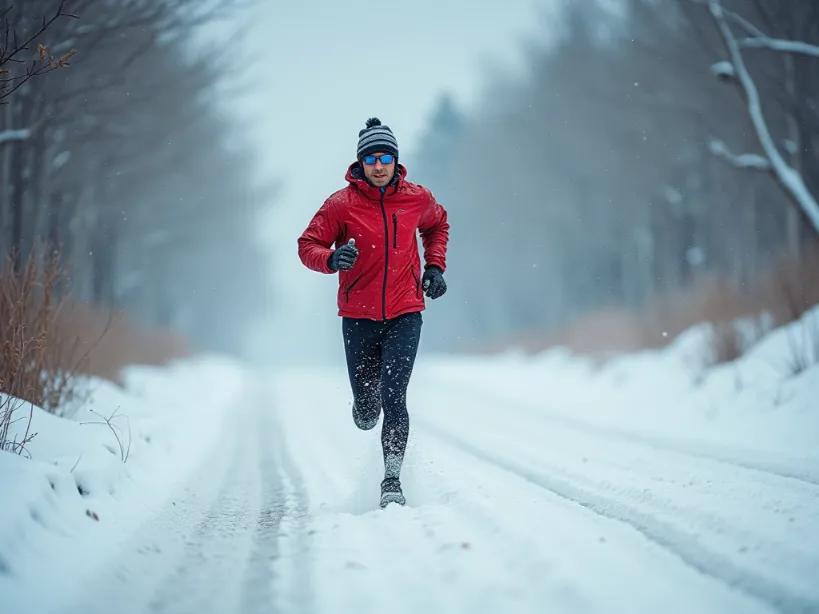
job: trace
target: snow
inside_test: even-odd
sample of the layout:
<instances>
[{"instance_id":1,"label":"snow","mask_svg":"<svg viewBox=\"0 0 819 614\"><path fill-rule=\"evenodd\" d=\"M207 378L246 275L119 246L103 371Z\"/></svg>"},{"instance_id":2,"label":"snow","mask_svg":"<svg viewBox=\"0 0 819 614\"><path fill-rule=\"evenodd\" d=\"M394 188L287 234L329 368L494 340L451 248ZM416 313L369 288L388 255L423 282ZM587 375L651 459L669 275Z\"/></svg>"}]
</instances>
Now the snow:
<instances>
[{"instance_id":1,"label":"snow","mask_svg":"<svg viewBox=\"0 0 819 614\"><path fill-rule=\"evenodd\" d=\"M711 72L714 76L724 78L734 78L736 75L733 65L729 62L725 61L719 61L721 62L714 63L711 67Z\"/></svg>"},{"instance_id":2,"label":"snow","mask_svg":"<svg viewBox=\"0 0 819 614\"><path fill-rule=\"evenodd\" d=\"M409 505L378 509L378 490L383 471L378 430L359 432L352 424L348 378L343 366L281 369L269 374L215 356L160 368L131 368L122 389L100 381L91 406L72 416L55 417L35 408L29 458L0 453L4 505L0 506L0 593L8 611L76 612L392 612L806 612L819 610L819 404L819 306L798 322L769 332L735 363L707 366L708 326L693 327L667 348L597 362L558 348L531 356L419 357L409 395L412 434L401 482ZM113 420L132 441L126 463L112 431L99 418L115 412L125 417Z\"/></svg>"},{"instance_id":3,"label":"snow","mask_svg":"<svg viewBox=\"0 0 819 614\"><path fill-rule=\"evenodd\" d=\"M751 169L763 171L767 171L771 170L771 164L766 157L756 154L743 154L739 155L733 154L724 142L718 139L712 139L708 144L709 151L713 154L722 157L738 168L743 169Z\"/></svg>"},{"instance_id":4,"label":"snow","mask_svg":"<svg viewBox=\"0 0 819 614\"><path fill-rule=\"evenodd\" d=\"M20 129L10 130L0 130L0 145L11 142L26 140L31 137L31 131L28 129Z\"/></svg>"},{"instance_id":5,"label":"snow","mask_svg":"<svg viewBox=\"0 0 819 614\"><path fill-rule=\"evenodd\" d=\"M682 335L666 350L648 351L613 359L601 365L590 359L580 359L559 348L531 359L513 352L500 359L477 358L454 365L444 362L426 366L430 371L451 383L456 380L476 394L488 395L559 413L563 416L635 433L659 435L705 443L752 449L754 453L789 454L796 456L798 464L811 465L819 472L818 440L819 412L812 395L819 389L819 370L814 368L797 375L791 374L792 363L801 357L805 362L819 362L819 309L815 309L793 325L776 329L752 346L747 354L736 361L707 369L709 326L694 327ZM475 392L477 382L492 381L491 390Z\"/></svg>"},{"instance_id":6,"label":"snow","mask_svg":"<svg viewBox=\"0 0 819 614\"><path fill-rule=\"evenodd\" d=\"M0 452L0 469L3 503L0 508L0 588L4 603L26 603L31 610L15 608L11 611L43 611L33 606L42 595L42 581L59 593L69 587L72 578L65 571L101 559L117 547L119 528L133 526L164 502L176 484L201 462L203 455L217 452L222 422L228 418L223 411L238 394L242 381L241 371L221 358L211 358L163 369L139 367L125 371L125 390L103 381L93 382L94 394L87 407L64 419L27 404L17 409L14 418L24 418L13 425L8 438L22 440L30 410L34 412L30 431L37 434L25 448L32 458ZM111 423L118 431L124 448L101 417L111 417ZM125 463L121 449L129 454ZM203 381L219 384L202 386Z\"/></svg>"}]
</instances>

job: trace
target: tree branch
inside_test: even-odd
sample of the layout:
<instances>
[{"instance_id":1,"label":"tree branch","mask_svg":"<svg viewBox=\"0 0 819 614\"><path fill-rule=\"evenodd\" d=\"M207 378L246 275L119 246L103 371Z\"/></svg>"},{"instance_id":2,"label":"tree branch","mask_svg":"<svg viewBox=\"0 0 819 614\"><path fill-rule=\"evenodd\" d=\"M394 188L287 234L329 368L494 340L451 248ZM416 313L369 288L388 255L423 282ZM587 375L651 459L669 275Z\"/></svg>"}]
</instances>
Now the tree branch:
<instances>
[{"instance_id":1,"label":"tree branch","mask_svg":"<svg viewBox=\"0 0 819 614\"><path fill-rule=\"evenodd\" d=\"M803 42L772 38L745 18L733 12L723 9L725 17L741 26L751 37L738 41L739 48L747 48L766 49L786 53L800 54L819 58L819 46Z\"/></svg>"},{"instance_id":2,"label":"tree branch","mask_svg":"<svg viewBox=\"0 0 819 614\"><path fill-rule=\"evenodd\" d=\"M8 130L0 131L0 146L9 143L23 141L29 139L32 132L28 129L17 129L15 130Z\"/></svg>"},{"instance_id":3,"label":"tree branch","mask_svg":"<svg viewBox=\"0 0 819 614\"><path fill-rule=\"evenodd\" d=\"M65 0L61 0L60 4L55 14L47 21L44 17L42 26L21 45L17 46L9 52L5 45L0 56L0 66L14 59L16 55L25 50L28 50L30 45L35 39L46 31L55 21L61 17L67 17L76 18L78 16L64 12ZM9 8L6 13L12 9Z\"/></svg>"},{"instance_id":4,"label":"tree branch","mask_svg":"<svg viewBox=\"0 0 819 614\"><path fill-rule=\"evenodd\" d=\"M726 18L734 22L740 26L749 34L754 37L767 38L767 35L761 30L745 18L735 12L722 8L723 12Z\"/></svg>"},{"instance_id":5,"label":"tree branch","mask_svg":"<svg viewBox=\"0 0 819 614\"><path fill-rule=\"evenodd\" d=\"M58 59L49 55L46 48L42 44L38 44L38 59L34 60L29 68L20 75L12 75L10 70L3 67L9 63L18 64L16 56L24 51L29 51L31 44L60 18L65 17L75 18L77 16L64 11L66 0L61 0L57 10L50 19L43 18L41 27L20 45L10 46L8 42L9 36L9 25L6 15L10 12L11 7L3 12L6 33L0 49L0 100L9 96L31 79L68 65L68 60L76 54L76 49L71 49Z\"/></svg>"},{"instance_id":6,"label":"tree branch","mask_svg":"<svg viewBox=\"0 0 819 614\"><path fill-rule=\"evenodd\" d=\"M708 148L711 153L722 158L735 167L741 169L752 169L767 172L771 172L772 166L769 160L763 156L756 154L741 154L739 155L732 153L725 143L721 140L717 139L713 139L708 143Z\"/></svg>"},{"instance_id":7,"label":"tree branch","mask_svg":"<svg viewBox=\"0 0 819 614\"><path fill-rule=\"evenodd\" d=\"M746 66L737 40L727 23L726 14L720 0L709 0L709 9L715 21L735 68L737 82L743 91L747 104L747 110L759 142L765 155L769 160L774 177L795 204L810 222L815 232L819 235L819 204L809 191L800 174L787 163L775 145L763 114L760 97L755 84Z\"/></svg>"},{"instance_id":8,"label":"tree branch","mask_svg":"<svg viewBox=\"0 0 819 614\"><path fill-rule=\"evenodd\" d=\"M788 53L799 54L819 58L819 46L797 41L793 41L778 39L774 39L766 36L762 37L757 36L753 38L748 38L738 41L738 45L743 48L754 48L758 49L762 48L784 53Z\"/></svg>"}]
</instances>

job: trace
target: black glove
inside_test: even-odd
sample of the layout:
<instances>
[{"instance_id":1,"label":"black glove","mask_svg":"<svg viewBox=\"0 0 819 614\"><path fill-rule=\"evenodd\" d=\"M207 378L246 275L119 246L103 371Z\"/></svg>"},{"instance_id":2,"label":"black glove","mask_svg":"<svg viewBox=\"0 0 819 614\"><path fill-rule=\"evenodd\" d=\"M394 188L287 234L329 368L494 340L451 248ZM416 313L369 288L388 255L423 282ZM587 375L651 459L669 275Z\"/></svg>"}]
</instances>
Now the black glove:
<instances>
[{"instance_id":1,"label":"black glove","mask_svg":"<svg viewBox=\"0 0 819 614\"><path fill-rule=\"evenodd\" d=\"M350 239L348 243L333 251L328 260L328 265L333 271L344 270L351 270L357 258L359 253L357 249L354 245L354 239Z\"/></svg>"},{"instance_id":2,"label":"black glove","mask_svg":"<svg viewBox=\"0 0 819 614\"><path fill-rule=\"evenodd\" d=\"M429 266L425 271L423 277L423 286L426 296L434 300L442 296L446 292L447 288L441 269L435 266Z\"/></svg>"}]
</instances>

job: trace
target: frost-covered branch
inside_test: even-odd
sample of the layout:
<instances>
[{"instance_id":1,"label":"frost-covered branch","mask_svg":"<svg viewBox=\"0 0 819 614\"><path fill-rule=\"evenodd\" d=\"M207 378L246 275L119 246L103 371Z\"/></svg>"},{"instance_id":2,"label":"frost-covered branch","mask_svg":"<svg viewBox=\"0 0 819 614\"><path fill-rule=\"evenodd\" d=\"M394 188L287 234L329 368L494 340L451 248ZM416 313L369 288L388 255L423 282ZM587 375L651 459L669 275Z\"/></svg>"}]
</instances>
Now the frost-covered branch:
<instances>
[{"instance_id":1,"label":"frost-covered branch","mask_svg":"<svg viewBox=\"0 0 819 614\"><path fill-rule=\"evenodd\" d=\"M755 37L741 40L739 43L740 47L747 48L762 48L785 53L789 53L805 55L819 58L819 46L803 42L778 39L774 39L767 37Z\"/></svg>"},{"instance_id":2,"label":"frost-covered branch","mask_svg":"<svg viewBox=\"0 0 819 614\"><path fill-rule=\"evenodd\" d=\"M736 23L748 33L750 37L738 41L740 48L747 48L766 49L778 52L800 54L819 58L819 46L803 42L780 39L775 39L766 34L759 28L743 17L733 12L723 9L723 11L727 18Z\"/></svg>"},{"instance_id":3,"label":"frost-covered branch","mask_svg":"<svg viewBox=\"0 0 819 614\"><path fill-rule=\"evenodd\" d=\"M810 221L816 233L819 234L819 203L808 189L799 173L787 163L777 148L771 135L763 113L759 92L744 62L739 43L727 22L726 12L719 0L709 0L708 5L728 52L735 71L736 79L744 94L747 104L747 111L751 120L755 133L765 155L770 163L770 171L781 186Z\"/></svg>"},{"instance_id":4,"label":"frost-covered branch","mask_svg":"<svg viewBox=\"0 0 819 614\"><path fill-rule=\"evenodd\" d=\"M756 154L734 154L722 140L714 139L709 142L708 148L711 153L724 159L736 168L757 170L769 172L773 169L769 160L763 156Z\"/></svg>"},{"instance_id":5,"label":"frost-covered branch","mask_svg":"<svg viewBox=\"0 0 819 614\"><path fill-rule=\"evenodd\" d=\"M23 141L29 139L32 132L28 129L19 129L15 130L6 130L0 131L0 146L11 142Z\"/></svg>"}]
</instances>

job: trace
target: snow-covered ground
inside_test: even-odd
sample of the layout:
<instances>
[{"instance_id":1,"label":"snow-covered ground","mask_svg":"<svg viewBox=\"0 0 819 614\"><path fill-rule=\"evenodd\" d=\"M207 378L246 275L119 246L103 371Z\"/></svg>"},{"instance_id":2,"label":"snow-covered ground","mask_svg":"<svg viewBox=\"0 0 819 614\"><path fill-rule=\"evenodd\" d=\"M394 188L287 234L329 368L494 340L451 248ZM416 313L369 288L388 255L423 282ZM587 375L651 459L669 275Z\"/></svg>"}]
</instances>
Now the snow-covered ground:
<instances>
[{"instance_id":1,"label":"snow-covered ground","mask_svg":"<svg viewBox=\"0 0 819 614\"><path fill-rule=\"evenodd\" d=\"M773 332L736 363L702 371L696 365L703 332L694 329L665 351L640 353L600 365L557 350L535 357L420 358L410 389L411 441L403 476L407 507L377 508L382 465L378 430L360 433L351 422L349 389L344 368L296 369L261 374L222 359L207 358L166 368L129 370L124 390L102 383L91 408L62 419L35 409L29 458L0 453L0 603L5 613L112 612L450 612L819 612L819 353L819 341L801 353L815 365L795 375L787 368L794 346L810 337L783 329ZM129 416L113 420L132 440L125 463L112 431L91 411Z\"/></svg>"}]
</instances>

